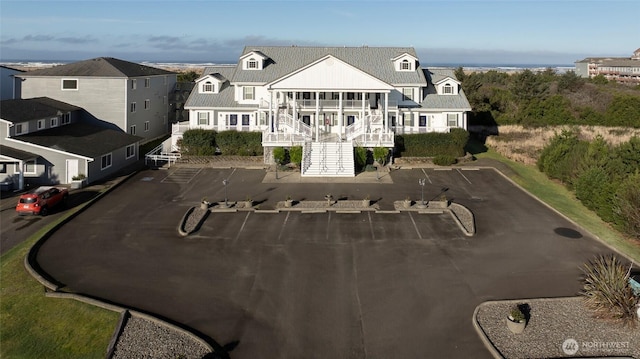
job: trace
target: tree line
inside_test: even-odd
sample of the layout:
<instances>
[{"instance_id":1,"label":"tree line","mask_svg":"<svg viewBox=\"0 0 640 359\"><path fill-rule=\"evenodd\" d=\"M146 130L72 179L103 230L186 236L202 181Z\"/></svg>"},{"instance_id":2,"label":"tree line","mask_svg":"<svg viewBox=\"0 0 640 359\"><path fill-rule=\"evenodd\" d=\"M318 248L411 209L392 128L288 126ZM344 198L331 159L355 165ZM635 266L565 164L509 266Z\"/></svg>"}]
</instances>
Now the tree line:
<instances>
[{"instance_id":1,"label":"tree line","mask_svg":"<svg viewBox=\"0 0 640 359\"><path fill-rule=\"evenodd\" d=\"M560 74L551 69L535 72L528 69L512 74L492 70L484 72L465 73L461 67L455 71L456 76L462 83L462 87L473 109L468 125L483 125L490 126L512 124L518 124L526 126L569 125L619 126L640 128L640 85L632 86L618 84L599 75L591 79L580 78L573 70Z\"/></svg>"}]
</instances>

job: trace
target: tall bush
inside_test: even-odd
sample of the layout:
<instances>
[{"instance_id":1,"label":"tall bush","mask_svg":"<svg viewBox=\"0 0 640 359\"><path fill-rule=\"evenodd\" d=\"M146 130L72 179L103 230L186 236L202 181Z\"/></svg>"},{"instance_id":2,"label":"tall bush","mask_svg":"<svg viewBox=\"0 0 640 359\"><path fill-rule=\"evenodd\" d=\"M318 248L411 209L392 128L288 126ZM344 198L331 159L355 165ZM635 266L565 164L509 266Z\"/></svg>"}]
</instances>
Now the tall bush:
<instances>
[{"instance_id":1,"label":"tall bush","mask_svg":"<svg viewBox=\"0 0 640 359\"><path fill-rule=\"evenodd\" d=\"M188 155L202 156L213 155L215 154L216 146L216 131L212 130L198 129L191 129L184 132L183 136L180 142L180 150L183 154Z\"/></svg>"},{"instance_id":2,"label":"tall bush","mask_svg":"<svg viewBox=\"0 0 640 359\"><path fill-rule=\"evenodd\" d=\"M571 186L573 182L577 177L584 155L589 145L588 142L579 140L575 132L567 131L562 131L560 134L556 135L542 151L537 163L539 170L552 178L558 179Z\"/></svg>"},{"instance_id":3,"label":"tall bush","mask_svg":"<svg viewBox=\"0 0 640 359\"><path fill-rule=\"evenodd\" d=\"M302 160L302 147L300 146L292 146L289 150L289 156L291 163L293 163L298 166L301 164Z\"/></svg>"},{"instance_id":4,"label":"tall bush","mask_svg":"<svg viewBox=\"0 0 640 359\"><path fill-rule=\"evenodd\" d=\"M361 147L355 147L354 151L356 168L361 171L365 167L367 158L367 151L365 148Z\"/></svg>"},{"instance_id":5,"label":"tall bush","mask_svg":"<svg viewBox=\"0 0 640 359\"><path fill-rule=\"evenodd\" d=\"M615 195L614 211L623 231L631 237L640 239L640 173L636 173L626 179L619 187Z\"/></svg>"},{"instance_id":6,"label":"tall bush","mask_svg":"<svg viewBox=\"0 0 640 359\"><path fill-rule=\"evenodd\" d=\"M275 163L280 165L285 164L286 158L286 152L284 148L282 147L275 147L273 150L273 155Z\"/></svg>"},{"instance_id":7,"label":"tall bush","mask_svg":"<svg viewBox=\"0 0 640 359\"><path fill-rule=\"evenodd\" d=\"M257 156L263 154L262 142L262 134L259 132L247 132L228 130L230 131L221 131L216 136L216 142L223 155Z\"/></svg>"},{"instance_id":8,"label":"tall bush","mask_svg":"<svg viewBox=\"0 0 640 359\"><path fill-rule=\"evenodd\" d=\"M406 157L433 157L439 155L447 155L455 157L465 156L465 147L469 137L469 133L465 129L455 128L448 133L429 133L401 135L396 136L396 152Z\"/></svg>"}]
</instances>

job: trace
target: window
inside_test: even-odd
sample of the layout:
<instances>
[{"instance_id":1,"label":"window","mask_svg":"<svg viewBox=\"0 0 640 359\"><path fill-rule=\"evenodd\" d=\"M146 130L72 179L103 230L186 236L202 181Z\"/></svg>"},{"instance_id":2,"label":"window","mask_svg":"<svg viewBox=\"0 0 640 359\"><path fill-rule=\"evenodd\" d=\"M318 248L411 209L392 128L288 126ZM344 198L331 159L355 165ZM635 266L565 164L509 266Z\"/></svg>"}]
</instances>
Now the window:
<instances>
[{"instance_id":1,"label":"window","mask_svg":"<svg viewBox=\"0 0 640 359\"><path fill-rule=\"evenodd\" d=\"M237 124L237 115L235 114L233 114L229 116L229 125L234 126L238 125Z\"/></svg>"},{"instance_id":2,"label":"window","mask_svg":"<svg viewBox=\"0 0 640 359\"><path fill-rule=\"evenodd\" d=\"M453 87L449 84L448 83L443 86L443 93L446 94L453 94Z\"/></svg>"},{"instance_id":3,"label":"window","mask_svg":"<svg viewBox=\"0 0 640 359\"><path fill-rule=\"evenodd\" d=\"M144 82L144 86L145 88L149 88L150 86L150 78L145 78Z\"/></svg>"},{"instance_id":4,"label":"window","mask_svg":"<svg viewBox=\"0 0 640 359\"><path fill-rule=\"evenodd\" d=\"M78 80L76 79L62 79L62 90L77 90L78 88Z\"/></svg>"},{"instance_id":5,"label":"window","mask_svg":"<svg viewBox=\"0 0 640 359\"><path fill-rule=\"evenodd\" d=\"M21 123L15 125L15 134L18 135L29 132L28 131L28 124L26 123L23 124Z\"/></svg>"},{"instance_id":6,"label":"window","mask_svg":"<svg viewBox=\"0 0 640 359\"><path fill-rule=\"evenodd\" d=\"M144 109L147 110L150 108L150 100L148 99L147 98L144 102Z\"/></svg>"},{"instance_id":7,"label":"window","mask_svg":"<svg viewBox=\"0 0 640 359\"><path fill-rule=\"evenodd\" d=\"M132 79L131 82L131 89L134 90L137 88L137 81L136 79Z\"/></svg>"},{"instance_id":8,"label":"window","mask_svg":"<svg viewBox=\"0 0 640 359\"><path fill-rule=\"evenodd\" d=\"M303 92L303 99L308 100L312 99L311 98L311 93L309 92Z\"/></svg>"},{"instance_id":9,"label":"window","mask_svg":"<svg viewBox=\"0 0 640 359\"><path fill-rule=\"evenodd\" d=\"M131 125L130 128L129 134L130 133L132 135L136 135L136 127L135 125Z\"/></svg>"},{"instance_id":10,"label":"window","mask_svg":"<svg viewBox=\"0 0 640 359\"><path fill-rule=\"evenodd\" d=\"M242 126L249 126L250 124L250 116L247 114L243 114L242 117Z\"/></svg>"},{"instance_id":11,"label":"window","mask_svg":"<svg viewBox=\"0 0 640 359\"><path fill-rule=\"evenodd\" d=\"M243 99L246 100L254 100L254 90L255 88L251 86L247 86L243 87Z\"/></svg>"},{"instance_id":12,"label":"window","mask_svg":"<svg viewBox=\"0 0 640 359\"><path fill-rule=\"evenodd\" d=\"M58 118L51 118L50 121L50 127L57 127L58 125Z\"/></svg>"},{"instance_id":13,"label":"window","mask_svg":"<svg viewBox=\"0 0 640 359\"><path fill-rule=\"evenodd\" d=\"M149 131L150 127L150 123L149 121L145 121L144 125L144 129L145 131Z\"/></svg>"},{"instance_id":14,"label":"window","mask_svg":"<svg viewBox=\"0 0 640 359\"><path fill-rule=\"evenodd\" d=\"M355 116L353 115L347 115L347 125L350 125L354 123L355 121Z\"/></svg>"},{"instance_id":15,"label":"window","mask_svg":"<svg viewBox=\"0 0 640 359\"><path fill-rule=\"evenodd\" d=\"M247 68L250 69L258 69L258 62L254 58L250 58L247 62Z\"/></svg>"},{"instance_id":16,"label":"window","mask_svg":"<svg viewBox=\"0 0 640 359\"><path fill-rule=\"evenodd\" d=\"M112 155L110 152L109 154L103 155L101 158L101 170L107 169L107 168L111 167L112 163Z\"/></svg>"},{"instance_id":17,"label":"window","mask_svg":"<svg viewBox=\"0 0 640 359\"><path fill-rule=\"evenodd\" d=\"M447 125L450 127L457 127L458 125L458 114L447 114Z\"/></svg>"},{"instance_id":18,"label":"window","mask_svg":"<svg viewBox=\"0 0 640 359\"><path fill-rule=\"evenodd\" d=\"M199 112L198 115L198 125L209 125L209 113L207 112Z\"/></svg>"},{"instance_id":19,"label":"window","mask_svg":"<svg viewBox=\"0 0 640 359\"><path fill-rule=\"evenodd\" d=\"M423 115L420 115L419 118L419 127L428 127L427 124L428 124L427 120L427 116Z\"/></svg>"},{"instance_id":20,"label":"window","mask_svg":"<svg viewBox=\"0 0 640 359\"><path fill-rule=\"evenodd\" d=\"M62 115L61 120L61 125L68 124L72 121L70 121L71 114L70 113L66 113Z\"/></svg>"},{"instance_id":21,"label":"window","mask_svg":"<svg viewBox=\"0 0 640 359\"><path fill-rule=\"evenodd\" d=\"M406 59L400 63L400 70L411 70L411 66L410 62Z\"/></svg>"},{"instance_id":22,"label":"window","mask_svg":"<svg viewBox=\"0 0 640 359\"><path fill-rule=\"evenodd\" d=\"M132 102L130 106L130 111L131 113L135 113L136 111L136 103L134 102Z\"/></svg>"},{"instance_id":23,"label":"window","mask_svg":"<svg viewBox=\"0 0 640 359\"><path fill-rule=\"evenodd\" d=\"M212 82L208 81L204 83L203 88L203 92L213 92L213 86Z\"/></svg>"},{"instance_id":24,"label":"window","mask_svg":"<svg viewBox=\"0 0 640 359\"><path fill-rule=\"evenodd\" d=\"M403 101L409 101L413 100L413 89L411 88L403 88Z\"/></svg>"},{"instance_id":25,"label":"window","mask_svg":"<svg viewBox=\"0 0 640 359\"><path fill-rule=\"evenodd\" d=\"M45 120L38 120L37 123L37 129L40 130L44 128L45 126Z\"/></svg>"},{"instance_id":26,"label":"window","mask_svg":"<svg viewBox=\"0 0 640 359\"><path fill-rule=\"evenodd\" d=\"M5 163L0 163L0 173L4 174L7 173L7 164Z\"/></svg>"},{"instance_id":27,"label":"window","mask_svg":"<svg viewBox=\"0 0 640 359\"><path fill-rule=\"evenodd\" d=\"M347 92L346 95L347 100L354 100L355 98L355 93L351 92Z\"/></svg>"},{"instance_id":28,"label":"window","mask_svg":"<svg viewBox=\"0 0 640 359\"><path fill-rule=\"evenodd\" d=\"M133 144L126 147L126 159L129 159L135 156L135 144Z\"/></svg>"},{"instance_id":29,"label":"window","mask_svg":"<svg viewBox=\"0 0 640 359\"><path fill-rule=\"evenodd\" d=\"M34 160L29 160L24 162L24 173L27 174L36 174L36 161Z\"/></svg>"}]
</instances>

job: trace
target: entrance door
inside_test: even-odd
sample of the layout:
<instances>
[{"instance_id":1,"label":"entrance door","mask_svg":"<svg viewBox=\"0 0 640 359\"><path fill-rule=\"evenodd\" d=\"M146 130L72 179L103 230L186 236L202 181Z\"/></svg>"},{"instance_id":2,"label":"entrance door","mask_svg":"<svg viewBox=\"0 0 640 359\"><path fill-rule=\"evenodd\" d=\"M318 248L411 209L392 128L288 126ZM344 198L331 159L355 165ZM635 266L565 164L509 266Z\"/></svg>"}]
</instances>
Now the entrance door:
<instances>
[{"instance_id":1,"label":"entrance door","mask_svg":"<svg viewBox=\"0 0 640 359\"><path fill-rule=\"evenodd\" d=\"M73 177L77 176L79 173L79 164L77 159L67 159L66 161L67 173L66 179L66 183L70 183L72 181Z\"/></svg>"}]
</instances>

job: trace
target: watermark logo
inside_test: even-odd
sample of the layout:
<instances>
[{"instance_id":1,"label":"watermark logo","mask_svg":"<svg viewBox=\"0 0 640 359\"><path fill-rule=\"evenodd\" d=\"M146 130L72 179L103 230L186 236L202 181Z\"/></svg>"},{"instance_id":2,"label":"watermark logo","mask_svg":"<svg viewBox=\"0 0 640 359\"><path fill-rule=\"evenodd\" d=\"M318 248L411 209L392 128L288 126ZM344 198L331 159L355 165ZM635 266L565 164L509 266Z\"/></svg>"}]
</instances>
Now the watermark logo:
<instances>
[{"instance_id":1,"label":"watermark logo","mask_svg":"<svg viewBox=\"0 0 640 359\"><path fill-rule=\"evenodd\" d=\"M580 343L574 339L570 338L565 340L562 344L562 351L567 355L573 355L577 353L581 349L587 352L598 352L603 350L608 351L627 351L630 347L630 342L604 341L593 340L591 341L584 341Z\"/></svg>"},{"instance_id":2,"label":"watermark logo","mask_svg":"<svg viewBox=\"0 0 640 359\"><path fill-rule=\"evenodd\" d=\"M577 353L579 349L579 345L577 341L574 339L569 338L564 341L562 345L562 349L565 354L569 355L573 355Z\"/></svg>"}]
</instances>

